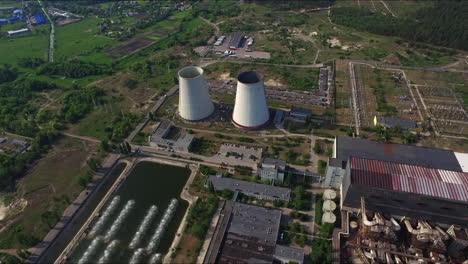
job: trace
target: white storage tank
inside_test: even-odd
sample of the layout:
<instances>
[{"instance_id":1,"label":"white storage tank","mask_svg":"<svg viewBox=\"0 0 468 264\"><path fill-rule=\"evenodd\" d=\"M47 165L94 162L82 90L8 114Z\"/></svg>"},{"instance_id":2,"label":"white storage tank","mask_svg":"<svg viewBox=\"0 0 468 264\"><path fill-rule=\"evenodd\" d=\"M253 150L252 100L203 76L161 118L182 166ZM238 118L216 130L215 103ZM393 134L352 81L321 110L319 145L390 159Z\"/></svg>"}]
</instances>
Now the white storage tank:
<instances>
[{"instance_id":1,"label":"white storage tank","mask_svg":"<svg viewBox=\"0 0 468 264\"><path fill-rule=\"evenodd\" d=\"M182 69L178 72L179 80L179 114L183 119L191 121L196 121L204 119L210 116L214 110L214 106L209 95L205 80L203 76L203 68L196 66L190 66Z\"/></svg>"},{"instance_id":2,"label":"white storage tank","mask_svg":"<svg viewBox=\"0 0 468 264\"><path fill-rule=\"evenodd\" d=\"M263 83L259 75L256 72L251 71L247 72L243 72L238 75L238 79L235 103L232 117L232 121L234 125L240 128L250 130L263 128L268 122L270 117L265 95L265 91Z\"/></svg>"}]
</instances>

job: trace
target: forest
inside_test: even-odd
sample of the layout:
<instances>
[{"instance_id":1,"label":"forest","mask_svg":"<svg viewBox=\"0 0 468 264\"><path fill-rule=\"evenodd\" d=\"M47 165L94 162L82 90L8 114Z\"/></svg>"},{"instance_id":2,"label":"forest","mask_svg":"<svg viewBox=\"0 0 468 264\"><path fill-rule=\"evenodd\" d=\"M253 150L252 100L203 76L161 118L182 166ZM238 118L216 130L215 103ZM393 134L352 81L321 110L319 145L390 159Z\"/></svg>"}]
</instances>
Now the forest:
<instances>
[{"instance_id":1,"label":"forest","mask_svg":"<svg viewBox=\"0 0 468 264\"><path fill-rule=\"evenodd\" d=\"M468 1L453 0L455 1L439 1L433 6L429 6L416 11L412 19L408 18L395 17L372 12L369 9L356 7L345 7L333 8L331 14L331 18L333 22L341 25L351 27L355 29L388 36L395 36L416 42L425 42L446 47L464 50L468 50L468 34L465 27L468 23L468 18L466 15L468 12Z\"/></svg>"}]
</instances>

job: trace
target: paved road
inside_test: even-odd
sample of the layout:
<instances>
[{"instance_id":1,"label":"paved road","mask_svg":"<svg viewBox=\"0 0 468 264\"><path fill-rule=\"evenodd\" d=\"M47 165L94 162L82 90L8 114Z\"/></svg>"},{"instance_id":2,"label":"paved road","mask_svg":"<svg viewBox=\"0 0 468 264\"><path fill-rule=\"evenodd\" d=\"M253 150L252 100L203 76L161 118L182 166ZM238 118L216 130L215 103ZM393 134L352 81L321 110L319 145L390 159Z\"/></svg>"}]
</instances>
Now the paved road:
<instances>
[{"instance_id":1,"label":"paved road","mask_svg":"<svg viewBox=\"0 0 468 264\"><path fill-rule=\"evenodd\" d=\"M51 26L50 36L49 43L48 61L51 62L55 61L54 60L54 52L55 34L55 28L54 23L47 12L43 6L41 1L39 0L38 1L39 5L40 5L42 10L49 21Z\"/></svg>"}]
</instances>

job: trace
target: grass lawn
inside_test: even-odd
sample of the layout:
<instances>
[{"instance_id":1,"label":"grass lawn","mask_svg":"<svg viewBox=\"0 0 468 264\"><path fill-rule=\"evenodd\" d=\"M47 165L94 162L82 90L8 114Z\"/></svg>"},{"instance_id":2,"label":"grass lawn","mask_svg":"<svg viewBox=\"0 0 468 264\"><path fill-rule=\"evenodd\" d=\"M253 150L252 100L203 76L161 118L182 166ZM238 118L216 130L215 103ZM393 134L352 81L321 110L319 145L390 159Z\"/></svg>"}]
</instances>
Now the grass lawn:
<instances>
[{"instance_id":1,"label":"grass lawn","mask_svg":"<svg viewBox=\"0 0 468 264\"><path fill-rule=\"evenodd\" d=\"M76 139L66 137L61 139L45 157L38 161L34 168L30 171L19 181L17 194L18 198L22 198L27 200L27 205L22 213L13 220L15 223L10 229L5 231L0 239L0 243L3 248L19 248L26 247L18 240L18 236L13 235L18 228L22 230L21 232L39 239L45 236L50 229L56 222L62 214L64 209L71 203L82 190L78 183L78 179L87 172L87 167L86 160L95 154L96 146L88 144ZM47 220L44 219L44 213L49 211L54 216Z\"/></svg>"},{"instance_id":2,"label":"grass lawn","mask_svg":"<svg viewBox=\"0 0 468 264\"><path fill-rule=\"evenodd\" d=\"M113 60L104 56L104 51L109 47L118 42L117 41L103 36L96 36L100 19L94 18L86 18L80 22L56 28L56 48L55 53L56 59L73 57L78 56L82 57L83 60L92 61L102 63L109 63Z\"/></svg>"},{"instance_id":3,"label":"grass lawn","mask_svg":"<svg viewBox=\"0 0 468 264\"><path fill-rule=\"evenodd\" d=\"M0 64L8 63L14 65L16 65L19 58L30 57L34 57L46 59L47 55L48 43L48 29L49 25L42 25L35 27L35 32L34 32L24 36L19 36L16 38L8 38L0 39L0 50L3 50L0 54Z\"/></svg>"},{"instance_id":4,"label":"grass lawn","mask_svg":"<svg viewBox=\"0 0 468 264\"><path fill-rule=\"evenodd\" d=\"M89 114L75 125L71 128L70 133L76 133L81 136L87 136L102 140L104 140L107 138L106 127L111 124L112 113L108 112L105 108L99 108ZM120 111L114 107L114 111Z\"/></svg>"},{"instance_id":5,"label":"grass lawn","mask_svg":"<svg viewBox=\"0 0 468 264\"><path fill-rule=\"evenodd\" d=\"M175 14L170 17L172 20L172 18L177 19L182 19L188 16L188 14L189 16L191 12L192 11L189 10L185 11L179 12Z\"/></svg>"}]
</instances>

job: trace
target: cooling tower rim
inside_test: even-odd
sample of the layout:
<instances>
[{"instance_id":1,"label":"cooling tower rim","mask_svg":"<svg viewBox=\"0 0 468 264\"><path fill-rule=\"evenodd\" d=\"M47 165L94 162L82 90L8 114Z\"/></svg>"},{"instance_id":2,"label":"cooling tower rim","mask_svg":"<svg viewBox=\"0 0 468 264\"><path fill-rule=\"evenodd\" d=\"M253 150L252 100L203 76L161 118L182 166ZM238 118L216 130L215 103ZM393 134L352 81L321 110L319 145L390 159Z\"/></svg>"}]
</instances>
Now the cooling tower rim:
<instances>
[{"instance_id":1,"label":"cooling tower rim","mask_svg":"<svg viewBox=\"0 0 468 264\"><path fill-rule=\"evenodd\" d=\"M231 116L231 122L237 127L246 130L257 130L261 129L265 127L270 124L270 119L269 119L264 123L260 125L254 126L245 126L240 124L235 121L233 116Z\"/></svg>"},{"instance_id":2,"label":"cooling tower rim","mask_svg":"<svg viewBox=\"0 0 468 264\"><path fill-rule=\"evenodd\" d=\"M203 68L202 68L198 66L188 66L179 70L178 73L179 78L186 79L195 79L201 77L199 76L203 76L204 71Z\"/></svg>"},{"instance_id":3,"label":"cooling tower rim","mask_svg":"<svg viewBox=\"0 0 468 264\"><path fill-rule=\"evenodd\" d=\"M240 83L249 85L250 84L255 84L261 82L262 82L262 77L258 72L252 71L244 71L246 72L241 72L237 77L237 81Z\"/></svg>"}]
</instances>

